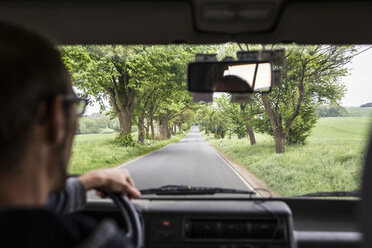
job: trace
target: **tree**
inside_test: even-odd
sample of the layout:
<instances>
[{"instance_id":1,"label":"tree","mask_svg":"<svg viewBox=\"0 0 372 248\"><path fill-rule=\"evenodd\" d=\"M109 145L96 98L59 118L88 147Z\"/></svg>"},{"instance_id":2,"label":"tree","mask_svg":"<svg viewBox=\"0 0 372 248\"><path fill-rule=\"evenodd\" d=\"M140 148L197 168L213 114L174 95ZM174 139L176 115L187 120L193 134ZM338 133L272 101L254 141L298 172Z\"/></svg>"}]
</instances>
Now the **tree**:
<instances>
[{"instance_id":1,"label":"tree","mask_svg":"<svg viewBox=\"0 0 372 248\"><path fill-rule=\"evenodd\" d=\"M311 130L316 120L315 109L319 104L328 102L332 103L336 103L341 99L344 94L344 87L340 81L343 76L347 75L348 70L344 67L352 58L355 51L354 47L346 46L321 45L315 46L287 46L285 63L282 69L282 77L280 85L272 89L271 93L265 93L261 94L261 100L267 114L264 118L263 124L270 123L270 127L264 125L262 130L274 136L276 153L285 153L285 142L294 143L303 142L305 137ZM297 134L304 134L297 139L293 137L300 136Z\"/></svg>"},{"instance_id":2,"label":"tree","mask_svg":"<svg viewBox=\"0 0 372 248\"><path fill-rule=\"evenodd\" d=\"M210 120L207 114L209 110L211 103L199 103L197 107L197 110L195 116L195 120L198 125L199 125L199 129L202 131L204 130L206 135L210 136L209 135L210 125Z\"/></svg>"},{"instance_id":3,"label":"tree","mask_svg":"<svg viewBox=\"0 0 372 248\"><path fill-rule=\"evenodd\" d=\"M243 138L247 133L250 140L250 144L254 145L256 142L253 126L255 122L255 117L262 112L262 108L256 99L250 95L251 99L250 103L239 104L239 106L236 105L232 110L235 110L234 115L230 116L234 123L234 131L238 136L238 138ZM235 43L222 44L218 52L218 59L222 60L226 57L231 57L237 60L237 51L244 50L243 46L239 44ZM244 44L245 49L249 50L258 46L252 45Z\"/></svg>"},{"instance_id":4,"label":"tree","mask_svg":"<svg viewBox=\"0 0 372 248\"><path fill-rule=\"evenodd\" d=\"M250 144L253 145L256 143L255 135L253 129L255 122L255 118L263 111L257 101L253 101L248 104L238 103L231 103L231 94L224 94L219 97L214 99L217 106L221 112L223 117L223 125L229 132L229 136L231 139L231 132L233 132L237 135L239 139L248 136L250 140Z\"/></svg>"},{"instance_id":5,"label":"tree","mask_svg":"<svg viewBox=\"0 0 372 248\"><path fill-rule=\"evenodd\" d=\"M169 92L169 97L164 100L160 105L156 114L158 126L160 133L160 139L169 139L171 134L169 123L172 119L177 117L190 108L192 104L192 100L190 94L185 89L175 88Z\"/></svg>"},{"instance_id":6,"label":"tree","mask_svg":"<svg viewBox=\"0 0 372 248\"><path fill-rule=\"evenodd\" d=\"M183 113L191 104L191 97L186 88L186 73L187 63L193 58L193 50L186 46L145 46L141 52L136 54L130 66L130 75L133 80L141 81L141 86L137 91L135 115L137 119L136 121L139 130L138 135L138 141L143 143L145 132L145 119L147 119L147 126L151 128L152 138L154 138L154 127L153 123L156 115L161 139L169 139L171 132L169 123L172 119Z\"/></svg>"},{"instance_id":7,"label":"tree","mask_svg":"<svg viewBox=\"0 0 372 248\"><path fill-rule=\"evenodd\" d=\"M174 118L174 122L178 127L179 133L183 133L183 127L185 124L189 127L190 127L191 123L194 119L195 113L192 109L188 109L178 116L179 117Z\"/></svg>"},{"instance_id":8,"label":"tree","mask_svg":"<svg viewBox=\"0 0 372 248\"><path fill-rule=\"evenodd\" d=\"M187 63L193 58L196 47L171 45L167 46L123 46L111 45L109 46L68 46L62 47L63 60L72 75L73 83L86 96L91 96L104 107L104 100L109 100L113 111L118 118L121 132L125 135L131 132L133 121L138 126L138 141L144 144L145 130L151 128L152 138L154 138L154 129L153 122L156 115L161 133L161 139L170 138L169 121L188 109L191 103L191 96L186 89L186 73Z\"/></svg>"},{"instance_id":9,"label":"tree","mask_svg":"<svg viewBox=\"0 0 372 248\"><path fill-rule=\"evenodd\" d=\"M142 48L141 46L122 46L116 45L98 46L92 45L90 46L65 46L61 48L63 60L72 76L73 85L83 92L84 96L93 96L95 100L101 104L101 108L104 108L104 100L109 99L111 105L115 113L119 120L121 130L126 133L131 133L133 111L136 94L141 82L131 79L129 67L132 59Z\"/></svg>"}]
</instances>

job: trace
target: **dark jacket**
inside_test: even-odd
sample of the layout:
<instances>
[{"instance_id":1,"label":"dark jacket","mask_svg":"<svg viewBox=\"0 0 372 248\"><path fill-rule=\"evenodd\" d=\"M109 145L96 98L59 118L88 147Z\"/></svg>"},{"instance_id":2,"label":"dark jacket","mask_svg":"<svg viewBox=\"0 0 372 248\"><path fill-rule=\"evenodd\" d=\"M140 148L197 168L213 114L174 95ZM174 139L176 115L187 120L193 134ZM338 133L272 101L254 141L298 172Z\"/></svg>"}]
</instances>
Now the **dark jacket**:
<instances>
[{"instance_id":1,"label":"dark jacket","mask_svg":"<svg viewBox=\"0 0 372 248\"><path fill-rule=\"evenodd\" d=\"M105 220L98 223L91 218L72 213L84 207L86 200L86 193L83 185L78 179L74 178L68 179L64 190L50 196L46 208L24 208L0 209L0 246L3 247L32 248L37 247L42 248L46 247L61 248L73 247L82 248L128 247L132 247L131 243L128 241L120 231L115 222L109 220Z\"/></svg>"}]
</instances>

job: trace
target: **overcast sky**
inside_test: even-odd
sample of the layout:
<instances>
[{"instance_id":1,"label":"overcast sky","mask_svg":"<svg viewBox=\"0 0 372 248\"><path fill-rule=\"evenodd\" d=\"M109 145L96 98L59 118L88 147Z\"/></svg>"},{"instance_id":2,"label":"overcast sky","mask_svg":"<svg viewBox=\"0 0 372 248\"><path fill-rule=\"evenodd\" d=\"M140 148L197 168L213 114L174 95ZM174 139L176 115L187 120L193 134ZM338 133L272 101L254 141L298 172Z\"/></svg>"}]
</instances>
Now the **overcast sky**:
<instances>
[{"instance_id":1,"label":"overcast sky","mask_svg":"<svg viewBox=\"0 0 372 248\"><path fill-rule=\"evenodd\" d=\"M346 86L347 91L342 101L341 106L359 106L368 102L372 102L372 49L369 49L353 58L352 64L350 66L351 70L350 71L350 75L343 80ZM370 46L364 46L359 50L362 51Z\"/></svg>"},{"instance_id":2,"label":"overcast sky","mask_svg":"<svg viewBox=\"0 0 372 248\"><path fill-rule=\"evenodd\" d=\"M346 85L347 91L341 103L342 106L359 106L368 102L372 102L372 49L370 49L356 56L353 60L350 66L350 75L344 78L343 82ZM93 106L88 106L86 113L88 115L92 113L99 112L99 105L97 104ZM358 50L362 51L370 46L363 46Z\"/></svg>"}]
</instances>

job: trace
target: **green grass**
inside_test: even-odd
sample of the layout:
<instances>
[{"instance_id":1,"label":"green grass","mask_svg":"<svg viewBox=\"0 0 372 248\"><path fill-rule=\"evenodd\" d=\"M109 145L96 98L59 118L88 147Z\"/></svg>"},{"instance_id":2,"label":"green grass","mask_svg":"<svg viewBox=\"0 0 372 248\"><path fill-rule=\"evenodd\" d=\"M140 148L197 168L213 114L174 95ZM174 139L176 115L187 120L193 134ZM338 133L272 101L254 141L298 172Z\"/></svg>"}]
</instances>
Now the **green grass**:
<instances>
[{"instance_id":1,"label":"green grass","mask_svg":"<svg viewBox=\"0 0 372 248\"><path fill-rule=\"evenodd\" d=\"M184 135L177 134L175 139L173 137L169 140L164 140L160 141L156 140L151 140L151 146L147 147L147 140L145 141L146 145L139 145L135 147L123 147L113 142L113 140L116 134L91 134L87 135L79 135L75 136L72 152L72 155L69 166L69 174L79 174L84 173L92 169L103 168L109 168L117 166L125 162L161 148L169 144L180 140Z\"/></svg>"},{"instance_id":2,"label":"green grass","mask_svg":"<svg viewBox=\"0 0 372 248\"><path fill-rule=\"evenodd\" d=\"M368 117L372 118L372 107L362 107L364 108L356 107L345 107L346 111L347 111L349 116L358 117Z\"/></svg>"},{"instance_id":3,"label":"green grass","mask_svg":"<svg viewBox=\"0 0 372 248\"><path fill-rule=\"evenodd\" d=\"M211 137L205 138L218 149L225 153L236 162L244 166L250 171L263 180L275 191L284 196L290 196L321 191L351 190L359 188L362 164L367 142L370 136L370 129L372 122L372 118L350 117L337 117L333 118L324 118L320 119L312 131L311 135L308 139L306 145L298 145L286 146L286 154L275 154L273 140L270 136L261 134L256 134L257 140L257 144L252 147L247 139L240 139L234 138L230 140L225 137L222 147L218 146L219 141Z\"/></svg>"}]
</instances>

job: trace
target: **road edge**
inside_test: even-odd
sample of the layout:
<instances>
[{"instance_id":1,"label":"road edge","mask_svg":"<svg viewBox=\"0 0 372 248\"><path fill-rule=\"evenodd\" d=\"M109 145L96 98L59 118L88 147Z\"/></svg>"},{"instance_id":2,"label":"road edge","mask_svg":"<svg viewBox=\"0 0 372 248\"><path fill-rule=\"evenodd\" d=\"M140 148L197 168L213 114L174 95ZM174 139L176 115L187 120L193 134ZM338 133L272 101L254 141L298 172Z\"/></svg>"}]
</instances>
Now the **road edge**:
<instances>
[{"instance_id":1,"label":"road edge","mask_svg":"<svg viewBox=\"0 0 372 248\"><path fill-rule=\"evenodd\" d=\"M256 176L243 166L237 163L231 159L228 155L217 149L209 142L203 137L203 138L209 145L216 154L229 165L230 168L241 178L252 187L254 191L255 191L263 197L281 197L281 195L276 192L269 187L264 181Z\"/></svg>"}]
</instances>

